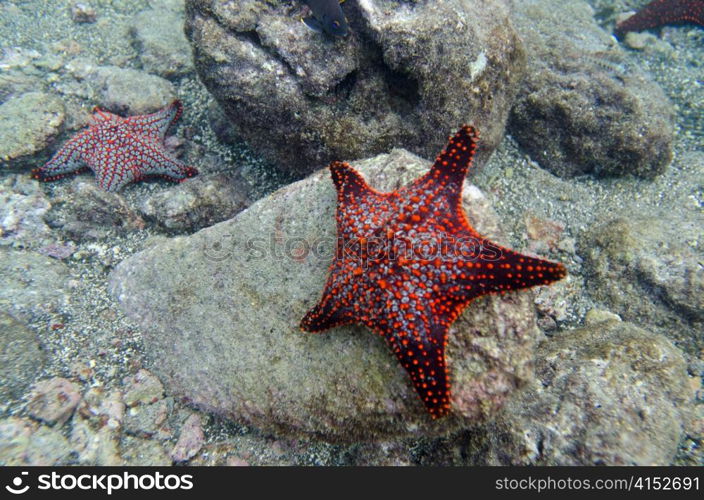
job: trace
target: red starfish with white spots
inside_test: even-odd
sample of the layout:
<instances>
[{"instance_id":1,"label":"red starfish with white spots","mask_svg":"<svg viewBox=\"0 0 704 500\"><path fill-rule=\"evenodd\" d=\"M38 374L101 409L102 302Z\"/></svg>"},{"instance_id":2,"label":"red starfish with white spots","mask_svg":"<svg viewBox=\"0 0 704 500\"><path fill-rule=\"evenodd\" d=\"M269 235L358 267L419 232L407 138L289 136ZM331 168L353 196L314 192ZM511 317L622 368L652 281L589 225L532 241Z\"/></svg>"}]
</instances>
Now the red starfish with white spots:
<instances>
[{"instance_id":1,"label":"red starfish with white spots","mask_svg":"<svg viewBox=\"0 0 704 500\"><path fill-rule=\"evenodd\" d=\"M349 323L361 323L385 337L388 344L408 373L420 397L433 417L445 415L451 409L451 397L445 355L449 327L469 303L478 296L548 284L566 276L564 265L517 253L486 240L470 226L461 205L462 186L474 154L478 137L474 128L465 126L451 138L428 173L411 184L391 193L381 193L369 187L361 175L346 163L332 162L330 169L338 195L337 225L338 239L336 253L320 303L306 314L301 323L301 329L314 332Z\"/></svg>"},{"instance_id":2,"label":"red starfish with white spots","mask_svg":"<svg viewBox=\"0 0 704 500\"><path fill-rule=\"evenodd\" d=\"M615 35L619 38L623 38L628 31L642 31L647 29L656 28L670 24L697 24L704 27L704 0L653 0L632 16L617 25L614 31Z\"/></svg>"},{"instance_id":3,"label":"red starfish with white spots","mask_svg":"<svg viewBox=\"0 0 704 500\"><path fill-rule=\"evenodd\" d=\"M34 178L43 181L54 181L72 173L76 173L87 167L95 173L98 185L106 191L117 191L129 183L139 181L147 177L158 176L176 183L199 174L195 168L187 166L169 155L164 146L165 135L169 128L182 114L182 103L176 99L168 106L152 114L132 116L125 118L96 108L91 125L68 141L43 167L34 170L32 174Z\"/></svg>"}]
</instances>

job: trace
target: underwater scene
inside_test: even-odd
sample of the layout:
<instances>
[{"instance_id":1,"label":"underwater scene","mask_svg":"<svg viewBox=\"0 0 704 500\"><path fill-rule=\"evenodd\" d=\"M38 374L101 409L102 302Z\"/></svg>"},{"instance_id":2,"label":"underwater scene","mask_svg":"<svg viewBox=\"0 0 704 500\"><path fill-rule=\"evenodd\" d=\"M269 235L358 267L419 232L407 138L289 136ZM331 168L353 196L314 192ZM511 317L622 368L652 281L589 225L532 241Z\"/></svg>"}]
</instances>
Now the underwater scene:
<instances>
[{"instance_id":1,"label":"underwater scene","mask_svg":"<svg viewBox=\"0 0 704 500\"><path fill-rule=\"evenodd\" d=\"M0 465L704 465L704 4L703 0L259 0L0 0Z\"/></svg>"}]
</instances>

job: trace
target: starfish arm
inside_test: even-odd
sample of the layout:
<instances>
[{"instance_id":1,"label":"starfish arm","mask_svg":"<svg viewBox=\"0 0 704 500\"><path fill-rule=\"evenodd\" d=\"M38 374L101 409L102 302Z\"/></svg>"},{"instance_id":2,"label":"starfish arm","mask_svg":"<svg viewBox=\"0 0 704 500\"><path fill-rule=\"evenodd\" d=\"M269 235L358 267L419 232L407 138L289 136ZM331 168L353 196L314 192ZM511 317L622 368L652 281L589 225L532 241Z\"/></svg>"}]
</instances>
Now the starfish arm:
<instances>
[{"instance_id":1,"label":"starfish arm","mask_svg":"<svg viewBox=\"0 0 704 500\"><path fill-rule=\"evenodd\" d=\"M478 132L473 126L465 125L453 135L449 137L447 145L436 158L429 172L411 185L411 189L418 187L425 189L440 189L441 193L451 195L456 202L461 195L464 180L473 160L479 137Z\"/></svg>"},{"instance_id":2,"label":"starfish arm","mask_svg":"<svg viewBox=\"0 0 704 500\"><path fill-rule=\"evenodd\" d=\"M357 171L346 162L334 161L329 166L332 179L338 194L338 208L358 203L363 199L369 196L379 196L380 194L371 188Z\"/></svg>"},{"instance_id":3,"label":"starfish arm","mask_svg":"<svg viewBox=\"0 0 704 500\"><path fill-rule=\"evenodd\" d=\"M457 279L450 287L453 296L470 300L481 295L498 293L529 288L541 285L547 285L565 277L567 273L563 265L535 257L527 256L499 246L484 239L480 257L475 260L460 261L453 264L453 274Z\"/></svg>"},{"instance_id":4,"label":"starfish arm","mask_svg":"<svg viewBox=\"0 0 704 500\"><path fill-rule=\"evenodd\" d=\"M394 327L393 323L382 326L368 325L373 329L385 337L389 346L410 377L416 391L433 418L441 417L450 411L450 386L445 357L445 349L448 327L439 324L431 325L423 316L415 316L413 320L402 319L394 323L402 323L401 329Z\"/></svg>"},{"instance_id":5,"label":"starfish arm","mask_svg":"<svg viewBox=\"0 0 704 500\"><path fill-rule=\"evenodd\" d=\"M133 181L138 181L150 177L160 177L173 182L178 182L195 176L199 173L196 168L188 166L182 162L163 153L160 144L156 144L139 136L134 136L129 139L135 144L133 158L134 163L136 167Z\"/></svg>"},{"instance_id":6,"label":"starfish arm","mask_svg":"<svg viewBox=\"0 0 704 500\"><path fill-rule=\"evenodd\" d=\"M148 137L155 141L159 141L163 140L169 128L181 115L183 111L183 106L180 100L174 100L170 105L156 112L149 114L128 117L124 119L125 123L134 134Z\"/></svg>"},{"instance_id":7,"label":"starfish arm","mask_svg":"<svg viewBox=\"0 0 704 500\"><path fill-rule=\"evenodd\" d=\"M335 299L326 293L321 302L307 312L300 324L300 328L305 331L313 333L317 333L338 326L340 326L354 322L354 319L347 314L342 308L336 306Z\"/></svg>"},{"instance_id":8,"label":"starfish arm","mask_svg":"<svg viewBox=\"0 0 704 500\"><path fill-rule=\"evenodd\" d=\"M71 139L47 162L41 167L32 171L32 178L42 181L52 181L57 180L69 174L76 173L86 168L85 162L86 156L89 155L91 134L89 130L86 130Z\"/></svg>"},{"instance_id":9,"label":"starfish arm","mask_svg":"<svg viewBox=\"0 0 704 500\"><path fill-rule=\"evenodd\" d=\"M632 16L617 25L614 32L617 37L622 38L628 31L641 31L669 24L686 23L691 23L700 25L704 25L704 1L700 0L654 0L648 4Z\"/></svg>"},{"instance_id":10,"label":"starfish arm","mask_svg":"<svg viewBox=\"0 0 704 500\"><path fill-rule=\"evenodd\" d=\"M122 161L117 166L118 160L107 156L105 159L98 164L96 163L92 168L96 175L96 180L99 187L108 192L116 192L120 190L128 184L136 180L136 174L137 170L136 165L133 161Z\"/></svg>"}]
</instances>

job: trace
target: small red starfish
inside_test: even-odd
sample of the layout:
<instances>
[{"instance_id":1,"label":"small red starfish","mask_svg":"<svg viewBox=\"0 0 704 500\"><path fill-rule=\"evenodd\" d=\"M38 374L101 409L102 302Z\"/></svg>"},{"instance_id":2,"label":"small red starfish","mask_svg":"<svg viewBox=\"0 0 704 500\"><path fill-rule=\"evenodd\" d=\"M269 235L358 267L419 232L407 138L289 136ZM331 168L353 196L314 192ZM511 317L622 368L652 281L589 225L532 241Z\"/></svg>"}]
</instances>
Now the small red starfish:
<instances>
[{"instance_id":1,"label":"small red starfish","mask_svg":"<svg viewBox=\"0 0 704 500\"><path fill-rule=\"evenodd\" d=\"M359 322L385 337L390 347L409 374L416 389L433 418L446 414L450 408L450 389L444 354L450 325L475 297L547 284L565 277L566 272L563 265L517 253L486 240L469 225L461 205L462 187L476 148L477 134L474 128L465 126L451 138L428 173L411 184L392 193L381 193L369 187L359 173L346 163L334 162L329 166L338 195L337 225L338 239L336 254L320 303L303 318L300 328L314 333L339 325Z\"/></svg>"},{"instance_id":2,"label":"small red starfish","mask_svg":"<svg viewBox=\"0 0 704 500\"><path fill-rule=\"evenodd\" d=\"M669 24L693 23L695 24L704 25L704 0L654 0L641 9L635 14L619 24L615 28L614 33L618 38L622 38L628 31L641 31Z\"/></svg>"},{"instance_id":3,"label":"small red starfish","mask_svg":"<svg viewBox=\"0 0 704 500\"><path fill-rule=\"evenodd\" d=\"M132 116L125 118L96 108L89 127L76 135L70 140L42 167L34 170L32 174L33 178L43 181L53 181L73 173L89 168L95 173L98 185L106 191L117 191L130 182L136 182L148 177L159 176L171 181L178 182L197 175L198 171L169 156L164 146L164 137L169 128L182 114L182 103L176 99L168 106L152 114Z\"/></svg>"}]
</instances>

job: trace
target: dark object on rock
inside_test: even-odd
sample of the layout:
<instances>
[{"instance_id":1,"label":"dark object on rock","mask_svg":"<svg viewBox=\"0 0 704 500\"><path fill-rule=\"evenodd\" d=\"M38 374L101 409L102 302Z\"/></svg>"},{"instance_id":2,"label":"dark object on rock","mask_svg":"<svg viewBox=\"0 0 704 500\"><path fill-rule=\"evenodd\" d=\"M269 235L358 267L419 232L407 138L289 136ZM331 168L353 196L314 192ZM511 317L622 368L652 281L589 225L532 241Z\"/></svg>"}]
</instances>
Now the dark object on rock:
<instances>
[{"instance_id":1,"label":"dark object on rock","mask_svg":"<svg viewBox=\"0 0 704 500\"><path fill-rule=\"evenodd\" d=\"M97 14L95 10L90 5L80 2L76 2L71 8L71 14L72 20L76 23L94 23L97 19Z\"/></svg>"},{"instance_id":2,"label":"dark object on rock","mask_svg":"<svg viewBox=\"0 0 704 500\"><path fill-rule=\"evenodd\" d=\"M331 35L341 37L346 37L349 33L349 25L338 0L301 0L310 7L313 15L303 19L304 24L313 30L319 32L324 31Z\"/></svg>"},{"instance_id":3,"label":"dark object on rock","mask_svg":"<svg viewBox=\"0 0 704 500\"><path fill-rule=\"evenodd\" d=\"M352 35L341 40L312 33L293 16L290 4L243 0L233 3L210 0L188 0L186 4L186 33L193 47L196 69L203 83L219 102L234 125L237 133L252 149L276 165L301 177L335 160L365 158L401 146L431 160L460 123L470 123L482 131L483 142L476 159L480 167L502 139L508 111L525 70L523 49L510 23L504 0L485 0L480 10L469 0L405 3L388 0L351 3L345 11L352 27Z\"/></svg>"},{"instance_id":4,"label":"dark object on rock","mask_svg":"<svg viewBox=\"0 0 704 500\"><path fill-rule=\"evenodd\" d=\"M633 31L642 31L647 29L656 28L670 24L697 24L704 27L704 0L654 0L641 9L635 14L624 21L617 24L614 30L614 34L620 39L628 32Z\"/></svg>"}]
</instances>

